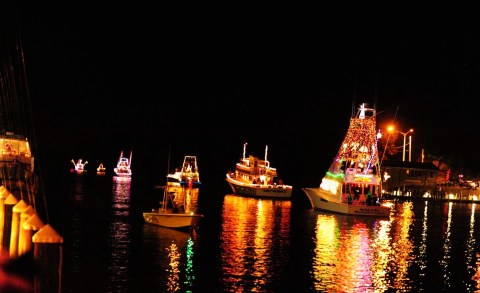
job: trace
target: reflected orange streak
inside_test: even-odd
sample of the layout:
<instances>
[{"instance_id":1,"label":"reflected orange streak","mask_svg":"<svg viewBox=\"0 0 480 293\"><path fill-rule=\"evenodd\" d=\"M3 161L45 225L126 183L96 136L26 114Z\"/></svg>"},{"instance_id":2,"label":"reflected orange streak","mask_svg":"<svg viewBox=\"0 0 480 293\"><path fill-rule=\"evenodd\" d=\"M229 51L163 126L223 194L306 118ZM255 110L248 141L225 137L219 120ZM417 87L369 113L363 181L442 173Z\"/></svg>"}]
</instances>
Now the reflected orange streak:
<instances>
[{"instance_id":1,"label":"reflected orange streak","mask_svg":"<svg viewBox=\"0 0 480 293\"><path fill-rule=\"evenodd\" d=\"M222 228L221 237L222 261L223 273L228 276L231 276L227 283L234 287L229 290L241 292L245 290L252 290L252 288L236 287L242 286L240 281L246 276L253 278L254 290L262 291L265 284L269 281L269 277L275 272L272 266L276 261L272 255L274 241L278 241L277 237L276 226L280 225L281 229L289 231L291 201L277 201L266 199L260 199L236 196L232 195L225 195L222 216Z\"/></svg>"}]
</instances>

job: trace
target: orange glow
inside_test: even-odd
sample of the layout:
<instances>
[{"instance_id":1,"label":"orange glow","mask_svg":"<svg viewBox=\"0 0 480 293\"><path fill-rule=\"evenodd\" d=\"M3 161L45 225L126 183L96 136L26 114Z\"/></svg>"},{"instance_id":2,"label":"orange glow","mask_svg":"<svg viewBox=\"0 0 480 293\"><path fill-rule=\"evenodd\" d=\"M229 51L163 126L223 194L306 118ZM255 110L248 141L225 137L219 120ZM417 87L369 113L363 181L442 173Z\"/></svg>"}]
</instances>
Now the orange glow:
<instances>
[{"instance_id":1,"label":"orange glow","mask_svg":"<svg viewBox=\"0 0 480 293\"><path fill-rule=\"evenodd\" d=\"M402 204L401 213L397 216L398 228L400 232L395 234L397 236L393 239L393 243L398 243L394 248L391 265L393 270L397 272L395 280L393 284L394 288L401 289L407 289L407 285L405 281L408 279L407 274L412 260L411 256L413 248L413 244L409 237L409 232L413 223L413 202L406 202Z\"/></svg>"},{"instance_id":2,"label":"orange glow","mask_svg":"<svg viewBox=\"0 0 480 293\"><path fill-rule=\"evenodd\" d=\"M412 128L405 132L402 132L397 129L396 128L394 125L390 125L387 127L387 131L390 133L394 133L392 132L396 131L404 135L408 134L409 133L413 133L414 131L414 129Z\"/></svg>"},{"instance_id":3,"label":"orange glow","mask_svg":"<svg viewBox=\"0 0 480 293\"><path fill-rule=\"evenodd\" d=\"M390 234L393 220L386 220L345 217L331 214L318 214L315 232L315 252L312 264L315 290L323 292L353 292L370 288L375 288L382 292L388 289L388 276L391 271L390 267L392 262L396 257L396 251L392 248ZM372 225L375 229L372 234Z\"/></svg>"},{"instance_id":4,"label":"orange glow","mask_svg":"<svg viewBox=\"0 0 480 293\"><path fill-rule=\"evenodd\" d=\"M273 246L277 240L278 230L285 231L290 230L290 215L291 201L287 201L241 197L227 194L224 198L221 238L222 261L223 273L229 278L228 282L232 287L223 289L230 292L265 291L265 284L272 278L275 271L274 267L276 257L272 254L275 250ZM245 276L255 279L253 288L241 288L242 281Z\"/></svg>"},{"instance_id":5,"label":"orange glow","mask_svg":"<svg viewBox=\"0 0 480 293\"><path fill-rule=\"evenodd\" d=\"M181 289L180 284L180 268L179 270L180 263L180 259L181 255L176 244L172 243L167 249L168 253L168 257L170 261L169 264L170 268L167 270L169 273L167 285L169 293L170 292L176 292L180 290Z\"/></svg>"}]
</instances>

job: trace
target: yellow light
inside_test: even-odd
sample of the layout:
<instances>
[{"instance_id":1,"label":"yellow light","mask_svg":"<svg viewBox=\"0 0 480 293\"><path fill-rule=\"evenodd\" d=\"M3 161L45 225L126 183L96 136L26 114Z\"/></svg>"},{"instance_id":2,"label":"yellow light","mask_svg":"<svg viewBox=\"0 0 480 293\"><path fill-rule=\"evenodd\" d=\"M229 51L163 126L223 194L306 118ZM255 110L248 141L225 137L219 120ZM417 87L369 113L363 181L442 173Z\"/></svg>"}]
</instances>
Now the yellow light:
<instances>
[{"instance_id":1,"label":"yellow light","mask_svg":"<svg viewBox=\"0 0 480 293\"><path fill-rule=\"evenodd\" d=\"M339 183L337 181L326 179L328 178L323 178L320 187L325 190L329 191L334 194L336 194Z\"/></svg>"}]
</instances>

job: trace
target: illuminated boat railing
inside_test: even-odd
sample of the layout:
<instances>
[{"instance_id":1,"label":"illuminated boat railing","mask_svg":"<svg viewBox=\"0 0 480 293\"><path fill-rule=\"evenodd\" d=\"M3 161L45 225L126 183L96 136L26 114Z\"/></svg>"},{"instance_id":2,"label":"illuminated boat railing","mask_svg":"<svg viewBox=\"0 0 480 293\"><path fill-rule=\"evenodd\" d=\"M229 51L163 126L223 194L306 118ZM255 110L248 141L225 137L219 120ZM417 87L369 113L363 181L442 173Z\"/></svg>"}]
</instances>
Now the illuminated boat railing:
<instances>
[{"instance_id":1,"label":"illuminated boat railing","mask_svg":"<svg viewBox=\"0 0 480 293\"><path fill-rule=\"evenodd\" d=\"M249 166L243 165L245 164L237 163L236 166L236 168L242 170L247 171L251 169L251 167Z\"/></svg>"},{"instance_id":2,"label":"illuminated boat railing","mask_svg":"<svg viewBox=\"0 0 480 293\"><path fill-rule=\"evenodd\" d=\"M266 185L262 184L254 184L246 182L240 181L231 177L231 176L227 174L228 179L237 185L248 187L259 188L272 188L272 189L276 188L281 189L279 188L286 189L292 189L292 186L288 185L280 185L276 184L272 185L270 184Z\"/></svg>"},{"instance_id":3,"label":"illuminated boat railing","mask_svg":"<svg viewBox=\"0 0 480 293\"><path fill-rule=\"evenodd\" d=\"M255 169L257 170L261 173L259 174L266 174L272 177L276 177L277 176L277 172L276 168L261 166L259 166ZM250 173L252 173L254 168L245 165L240 163L237 163L236 166L236 170L243 171Z\"/></svg>"},{"instance_id":4,"label":"illuminated boat railing","mask_svg":"<svg viewBox=\"0 0 480 293\"><path fill-rule=\"evenodd\" d=\"M33 158L20 155L18 156L10 155L6 156L0 155L0 163L3 164L11 164L13 165L18 163L26 165L30 165L33 164Z\"/></svg>"}]
</instances>

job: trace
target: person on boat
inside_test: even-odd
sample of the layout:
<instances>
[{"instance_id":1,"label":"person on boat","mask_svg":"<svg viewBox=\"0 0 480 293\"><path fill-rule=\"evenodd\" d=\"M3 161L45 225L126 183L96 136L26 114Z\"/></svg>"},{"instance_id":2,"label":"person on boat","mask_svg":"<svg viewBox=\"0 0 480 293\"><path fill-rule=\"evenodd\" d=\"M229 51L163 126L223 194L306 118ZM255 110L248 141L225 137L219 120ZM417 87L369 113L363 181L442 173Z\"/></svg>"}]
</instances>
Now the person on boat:
<instances>
[{"instance_id":1,"label":"person on boat","mask_svg":"<svg viewBox=\"0 0 480 293\"><path fill-rule=\"evenodd\" d=\"M360 199L360 190L357 188L355 188L354 191L354 200L357 201Z\"/></svg>"},{"instance_id":2,"label":"person on boat","mask_svg":"<svg viewBox=\"0 0 480 293\"><path fill-rule=\"evenodd\" d=\"M347 202L350 206L352 203L352 195L350 194L348 194L347 201Z\"/></svg>"},{"instance_id":3,"label":"person on boat","mask_svg":"<svg viewBox=\"0 0 480 293\"><path fill-rule=\"evenodd\" d=\"M366 205L371 205L373 204L372 197L372 193L371 195L370 191L367 192L366 201Z\"/></svg>"}]
</instances>

